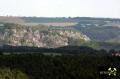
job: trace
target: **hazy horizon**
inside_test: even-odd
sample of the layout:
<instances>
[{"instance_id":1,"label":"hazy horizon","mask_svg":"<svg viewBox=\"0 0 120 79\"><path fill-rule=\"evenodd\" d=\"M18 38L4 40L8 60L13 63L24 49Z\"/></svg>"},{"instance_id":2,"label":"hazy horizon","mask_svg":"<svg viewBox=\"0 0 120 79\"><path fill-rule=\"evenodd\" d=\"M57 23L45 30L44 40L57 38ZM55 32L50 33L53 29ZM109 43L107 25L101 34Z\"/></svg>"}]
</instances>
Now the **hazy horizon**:
<instances>
[{"instance_id":1,"label":"hazy horizon","mask_svg":"<svg viewBox=\"0 0 120 79\"><path fill-rule=\"evenodd\" d=\"M28 16L45 17L89 17L112 18L120 18L120 0L8 0L10 1L6 0L4 0L0 2L0 16L23 16L30 17Z\"/></svg>"}]
</instances>

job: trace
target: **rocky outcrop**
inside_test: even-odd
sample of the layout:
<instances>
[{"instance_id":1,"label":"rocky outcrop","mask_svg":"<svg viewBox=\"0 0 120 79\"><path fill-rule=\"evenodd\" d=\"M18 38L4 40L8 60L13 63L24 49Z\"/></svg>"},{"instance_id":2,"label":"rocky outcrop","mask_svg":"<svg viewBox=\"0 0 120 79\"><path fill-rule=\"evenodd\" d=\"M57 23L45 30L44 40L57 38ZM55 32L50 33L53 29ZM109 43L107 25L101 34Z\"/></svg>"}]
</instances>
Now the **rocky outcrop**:
<instances>
[{"instance_id":1,"label":"rocky outcrop","mask_svg":"<svg viewBox=\"0 0 120 79\"><path fill-rule=\"evenodd\" d=\"M21 28L20 26L18 27L16 26L13 28L14 27L10 28L11 27L7 28L1 29L3 31L0 31L0 40L1 44L6 44L16 46L30 46L41 47L54 48L58 47L65 46L69 45L69 40L68 40L69 38L81 40L88 41L90 40L90 38L78 31L74 30L41 30L40 28L35 29L36 27L33 29L33 27L26 27L26 26Z\"/></svg>"}]
</instances>

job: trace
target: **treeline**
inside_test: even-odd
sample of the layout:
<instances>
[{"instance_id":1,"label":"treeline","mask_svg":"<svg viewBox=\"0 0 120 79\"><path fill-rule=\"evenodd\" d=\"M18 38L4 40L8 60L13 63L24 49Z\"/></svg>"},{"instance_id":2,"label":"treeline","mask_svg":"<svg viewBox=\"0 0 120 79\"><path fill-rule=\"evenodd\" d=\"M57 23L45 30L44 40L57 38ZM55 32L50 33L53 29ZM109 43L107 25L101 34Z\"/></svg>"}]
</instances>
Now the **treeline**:
<instances>
[{"instance_id":1,"label":"treeline","mask_svg":"<svg viewBox=\"0 0 120 79\"><path fill-rule=\"evenodd\" d=\"M77 54L82 53L89 53L87 52L91 53L95 53L99 50L96 50L86 46L68 46L56 48L44 48L40 47L42 48L36 47L22 46L16 46L4 45L0 47L0 51L3 52L12 52L10 53L15 52L22 52L20 53L24 52L22 53L27 52L39 52L44 53L45 52L50 53L54 52L55 53L64 53L75 54L79 53Z\"/></svg>"},{"instance_id":2,"label":"treeline","mask_svg":"<svg viewBox=\"0 0 120 79\"><path fill-rule=\"evenodd\" d=\"M97 50L90 47L84 46L67 46L56 48L48 48L36 47L22 46L16 46L4 45L0 47L0 54L2 55L3 54L7 54L5 53L10 54L29 54L36 53L45 54L43 53L47 54L46 53L50 54L54 53L59 54L65 54L63 55L68 54L74 54L72 55L76 54L80 54L92 56L100 56L98 55L102 56L106 56L104 55L108 56L112 56L111 55L116 53L120 53L120 50L115 50L113 49L109 50L101 49Z\"/></svg>"}]
</instances>

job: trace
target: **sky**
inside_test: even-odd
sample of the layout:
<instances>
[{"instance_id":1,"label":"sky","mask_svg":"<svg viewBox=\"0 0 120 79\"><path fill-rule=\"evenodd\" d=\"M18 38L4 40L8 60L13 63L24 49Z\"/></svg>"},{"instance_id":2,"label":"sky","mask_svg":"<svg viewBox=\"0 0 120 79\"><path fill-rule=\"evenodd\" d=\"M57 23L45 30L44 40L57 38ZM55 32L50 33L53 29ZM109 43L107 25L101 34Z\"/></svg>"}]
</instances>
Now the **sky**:
<instances>
[{"instance_id":1,"label":"sky","mask_svg":"<svg viewBox=\"0 0 120 79\"><path fill-rule=\"evenodd\" d=\"M0 0L0 16L7 16L5 15L12 16L30 16L47 17L99 17L116 18L120 18L120 0Z\"/></svg>"}]
</instances>

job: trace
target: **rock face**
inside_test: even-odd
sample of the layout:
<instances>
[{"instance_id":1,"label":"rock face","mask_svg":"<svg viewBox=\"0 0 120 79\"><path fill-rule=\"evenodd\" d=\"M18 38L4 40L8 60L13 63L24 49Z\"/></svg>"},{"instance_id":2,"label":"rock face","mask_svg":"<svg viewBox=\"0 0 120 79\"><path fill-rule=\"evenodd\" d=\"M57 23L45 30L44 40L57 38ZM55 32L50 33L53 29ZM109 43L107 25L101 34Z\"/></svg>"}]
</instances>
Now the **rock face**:
<instances>
[{"instance_id":1,"label":"rock face","mask_svg":"<svg viewBox=\"0 0 120 79\"><path fill-rule=\"evenodd\" d=\"M14 25L16 26L12 27L10 25L8 29L8 27L6 28L2 28L0 32L0 43L2 44L6 44L16 46L30 46L41 47L54 48L58 47L65 46L69 45L69 40L68 40L69 38L81 40L88 41L90 40L90 38L83 34L78 31L74 30L41 30L40 28L35 29L36 27L33 29L33 27L25 27L27 26L23 27Z\"/></svg>"}]
</instances>

